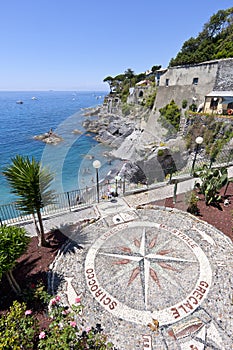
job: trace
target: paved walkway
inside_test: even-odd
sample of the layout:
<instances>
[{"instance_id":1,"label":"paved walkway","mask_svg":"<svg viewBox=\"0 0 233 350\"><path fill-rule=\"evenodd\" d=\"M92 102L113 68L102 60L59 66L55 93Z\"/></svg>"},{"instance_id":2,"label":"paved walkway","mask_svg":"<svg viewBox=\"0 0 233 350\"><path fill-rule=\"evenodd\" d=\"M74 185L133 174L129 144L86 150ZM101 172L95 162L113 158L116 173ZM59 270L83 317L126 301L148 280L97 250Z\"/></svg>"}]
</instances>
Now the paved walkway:
<instances>
[{"instance_id":1,"label":"paved walkway","mask_svg":"<svg viewBox=\"0 0 233 350\"><path fill-rule=\"evenodd\" d=\"M138 349L171 350L205 350L209 349L230 350L232 345L233 323L232 302L233 266L232 245L229 239L218 230L188 214L177 210L156 208L152 209L126 209L121 206L122 211L110 213L94 223L82 229L78 226L71 231L72 242L67 244L51 266L50 285L53 294L59 294L66 305L73 305L76 296L80 297L84 306L83 317L87 326L100 323L112 342L121 350L134 350Z\"/></svg>"},{"instance_id":2,"label":"paved walkway","mask_svg":"<svg viewBox=\"0 0 233 350\"><path fill-rule=\"evenodd\" d=\"M168 185L149 191L118 198L114 201L101 202L95 206L48 219L44 222L46 230L59 227L70 239L50 267L49 284L52 294L59 294L65 304L72 305L78 295L84 304L83 317L87 326L101 324L110 341L120 350L232 350L233 318L233 253L231 241L217 229L185 212L169 208L153 207L149 209L135 209L138 205L173 196L174 185ZM195 179L178 184L177 195L192 189ZM84 227L80 226L80 221L93 219L93 223Z\"/></svg>"},{"instance_id":3,"label":"paved walkway","mask_svg":"<svg viewBox=\"0 0 233 350\"><path fill-rule=\"evenodd\" d=\"M87 208L81 208L80 210L72 211L63 214L59 214L55 215L43 220L45 231L46 233L52 229L57 228L64 230L68 226L87 219L97 219L100 217L104 217L112 213L116 213L123 210L128 210L130 207L133 208L140 204L145 204L157 200L165 199L173 196L174 190L174 186L172 183L171 185L165 184L164 186L155 188L155 189L139 193L135 193L124 197L119 197L114 200L109 200L103 201L95 205L91 206ZM177 194L184 193L192 189L196 179L191 179L177 184ZM25 224L24 226L30 236L34 236L36 234L35 229L33 223Z\"/></svg>"}]
</instances>

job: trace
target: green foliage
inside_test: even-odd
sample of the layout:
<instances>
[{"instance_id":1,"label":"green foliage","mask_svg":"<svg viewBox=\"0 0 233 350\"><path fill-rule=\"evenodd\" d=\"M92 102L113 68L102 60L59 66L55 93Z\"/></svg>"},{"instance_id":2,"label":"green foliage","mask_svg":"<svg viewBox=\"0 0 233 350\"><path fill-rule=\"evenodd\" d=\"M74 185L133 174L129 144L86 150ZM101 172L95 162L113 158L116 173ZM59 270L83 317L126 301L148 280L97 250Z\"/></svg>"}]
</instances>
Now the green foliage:
<instances>
[{"instance_id":1,"label":"green foliage","mask_svg":"<svg viewBox=\"0 0 233 350\"><path fill-rule=\"evenodd\" d=\"M48 304L51 298L51 296L47 291L43 282L41 281L34 285L33 283L32 283L24 289L23 288L21 296L24 302L26 302L29 307L33 309L40 310L44 310L45 308Z\"/></svg>"},{"instance_id":2,"label":"green foliage","mask_svg":"<svg viewBox=\"0 0 233 350\"><path fill-rule=\"evenodd\" d=\"M30 161L29 157L25 157L18 155L12 159L12 164L4 169L3 174L7 179L11 187L11 192L15 194L18 198L16 204L18 208L28 214L33 214L34 219L36 214L39 222L40 232L35 220L36 231L39 237L39 245L45 246L48 244L45 239L43 226L40 209L47 205L53 203L54 199L54 191L48 189L54 177L44 168L42 168L40 163L33 158Z\"/></svg>"},{"instance_id":3,"label":"green foliage","mask_svg":"<svg viewBox=\"0 0 233 350\"><path fill-rule=\"evenodd\" d=\"M182 107L184 110L187 106L187 100L183 100L182 103Z\"/></svg>"},{"instance_id":4,"label":"green foliage","mask_svg":"<svg viewBox=\"0 0 233 350\"><path fill-rule=\"evenodd\" d=\"M197 204L199 200L199 198L196 193L195 191L191 191L186 194L186 201L188 205L187 212L191 213L189 214L197 215L199 214L199 210Z\"/></svg>"},{"instance_id":5,"label":"green foliage","mask_svg":"<svg viewBox=\"0 0 233 350\"><path fill-rule=\"evenodd\" d=\"M36 349L53 350L57 349L68 350L75 349L86 350L90 349L101 350L114 350L113 344L107 341L107 337L103 332L100 323L93 327L84 327L85 322L82 318L81 314L82 306L79 299L76 304L72 305L72 309L70 310L60 304L60 297L56 296L50 300L50 307L49 316L52 320L48 328L43 330L39 331L38 322L37 318L33 314L32 310L28 309L25 303L21 303L15 301L8 312L0 317L0 349L5 350L31 350Z\"/></svg>"},{"instance_id":6,"label":"green foliage","mask_svg":"<svg viewBox=\"0 0 233 350\"><path fill-rule=\"evenodd\" d=\"M109 349L109 350L113 349L113 344L108 342L106 336L101 332L103 331L100 324L98 324L94 327L85 329L81 327L82 321L80 313L82 309L81 303L74 304L71 311L59 303L60 298L56 297L51 300L51 305L50 316L53 318L48 330L40 333L40 340L38 345L38 349L49 350L53 350L61 349L65 350L74 349L82 349L86 350L91 349L102 350Z\"/></svg>"},{"instance_id":7,"label":"green foliage","mask_svg":"<svg viewBox=\"0 0 233 350\"><path fill-rule=\"evenodd\" d=\"M54 198L53 191L49 190L48 189L54 177L44 168L42 168L40 162L36 161L35 158L29 159L29 157L25 157L18 155L12 159L12 164L8 167L4 169L3 174L7 179L12 189L11 192L15 194L18 198L16 203L19 208L29 214L33 214L38 210L46 205L51 203L52 199Z\"/></svg>"},{"instance_id":8,"label":"green foliage","mask_svg":"<svg viewBox=\"0 0 233 350\"><path fill-rule=\"evenodd\" d=\"M124 116L126 116L130 114L131 108L129 104L125 103L122 105L122 112Z\"/></svg>"},{"instance_id":9,"label":"green foliage","mask_svg":"<svg viewBox=\"0 0 233 350\"><path fill-rule=\"evenodd\" d=\"M8 226L2 226L0 229L0 280L2 275L7 272L13 269L16 263L16 260L24 253L27 248L30 238L26 236L26 230L23 228L12 226L6 227Z\"/></svg>"},{"instance_id":10,"label":"green foliage","mask_svg":"<svg viewBox=\"0 0 233 350\"><path fill-rule=\"evenodd\" d=\"M134 86L139 82L143 80L147 79L151 81L155 84L154 79L154 75L148 78L145 73L143 73L135 74L133 70L129 68L123 73L125 74L119 74L114 77L108 76L102 81L109 83L111 93L115 93L118 94L123 103L126 103L128 95L129 95L129 88ZM152 93L153 97L152 95L148 100L147 104L148 104L147 108L152 108L153 106L151 107L153 99L156 97ZM156 68L158 69L162 66L155 66L151 68Z\"/></svg>"},{"instance_id":11,"label":"green foliage","mask_svg":"<svg viewBox=\"0 0 233 350\"><path fill-rule=\"evenodd\" d=\"M145 103L145 107L151 109L153 108L157 92L156 88L146 99Z\"/></svg>"},{"instance_id":12,"label":"green foliage","mask_svg":"<svg viewBox=\"0 0 233 350\"><path fill-rule=\"evenodd\" d=\"M36 318L32 315L31 310L27 310L25 302L21 304L14 300L13 304L8 312L0 317L0 349L5 350L29 350L36 349L35 345L36 341L35 337L38 333L38 323Z\"/></svg>"},{"instance_id":13,"label":"green foliage","mask_svg":"<svg viewBox=\"0 0 233 350\"><path fill-rule=\"evenodd\" d=\"M205 145L204 149L207 156L213 161L215 160L223 148L223 146L229 142L233 137L233 125L217 120L212 117L208 117L195 115L193 118L189 116L187 120L190 124L187 132L185 137L187 149L194 150L195 148L195 138L198 136L202 136L204 141L203 144Z\"/></svg>"},{"instance_id":14,"label":"green foliage","mask_svg":"<svg viewBox=\"0 0 233 350\"><path fill-rule=\"evenodd\" d=\"M193 112L196 112L197 110L197 105L193 103L189 106L189 110Z\"/></svg>"},{"instance_id":15,"label":"green foliage","mask_svg":"<svg viewBox=\"0 0 233 350\"><path fill-rule=\"evenodd\" d=\"M162 157L164 154L164 150L163 149L159 149L157 153L157 156Z\"/></svg>"},{"instance_id":16,"label":"green foliage","mask_svg":"<svg viewBox=\"0 0 233 350\"><path fill-rule=\"evenodd\" d=\"M152 65L151 71L154 73L161 68L161 65L154 65L153 67Z\"/></svg>"},{"instance_id":17,"label":"green foliage","mask_svg":"<svg viewBox=\"0 0 233 350\"><path fill-rule=\"evenodd\" d=\"M173 99L169 104L159 110L160 113L162 117L164 117L166 121L174 127L177 132L179 129L181 113L179 108L175 103ZM162 121L161 117L160 120Z\"/></svg>"},{"instance_id":18,"label":"green foliage","mask_svg":"<svg viewBox=\"0 0 233 350\"><path fill-rule=\"evenodd\" d=\"M233 7L225 10L220 10L210 18L209 22L205 24L203 29L196 38L191 37L191 38L184 42L180 52L178 53L176 57L171 59L169 66L173 66L198 63L215 59L217 59L233 57L233 21L232 23Z\"/></svg>"},{"instance_id":19,"label":"green foliage","mask_svg":"<svg viewBox=\"0 0 233 350\"><path fill-rule=\"evenodd\" d=\"M219 202L221 200L221 196L219 194L220 189L225 185L227 184L228 180L228 175L227 168L223 167L218 169L208 168L206 165L202 167L204 168L196 175L202 180L202 183L200 187L200 191L205 197L205 201L207 205L211 205L210 204Z\"/></svg>"},{"instance_id":20,"label":"green foliage","mask_svg":"<svg viewBox=\"0 0 233 350\"><path fill-rule=\"evenodd\" d=\"M126 103L127 102L127 98L129 94L129 89L130 87L128 83L126 84L125 84L122 90L121 95L120 93L122 103Z\"/></svg>"}]
</instances>

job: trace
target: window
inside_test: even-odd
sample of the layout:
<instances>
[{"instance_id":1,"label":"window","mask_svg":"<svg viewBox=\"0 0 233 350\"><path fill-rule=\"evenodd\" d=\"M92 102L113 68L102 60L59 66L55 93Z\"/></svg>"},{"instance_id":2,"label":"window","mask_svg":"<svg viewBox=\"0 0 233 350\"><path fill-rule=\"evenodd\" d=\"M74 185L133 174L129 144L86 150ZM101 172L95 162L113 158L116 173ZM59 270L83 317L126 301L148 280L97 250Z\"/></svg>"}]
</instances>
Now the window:
<instances>
[{"instance_id":1,"label":"window","mask_svg":"<svg viewBox=\"0 0 233 350\"><path fill-rule=\"evenodd\" d=\"M193 84L196 85L198 84L198 78L196 77L197 78L193 78Z\"/></svg>"},{"instance_id":2,"label":"window","mask_svg":"<svg viewBox=\"0 0 233 350\"><path fill-rule=\"evenodd\" d=\"M169 79L166 79L166 84L165 82L167 88L169 85Z\"/></svg>"}]
</instances>

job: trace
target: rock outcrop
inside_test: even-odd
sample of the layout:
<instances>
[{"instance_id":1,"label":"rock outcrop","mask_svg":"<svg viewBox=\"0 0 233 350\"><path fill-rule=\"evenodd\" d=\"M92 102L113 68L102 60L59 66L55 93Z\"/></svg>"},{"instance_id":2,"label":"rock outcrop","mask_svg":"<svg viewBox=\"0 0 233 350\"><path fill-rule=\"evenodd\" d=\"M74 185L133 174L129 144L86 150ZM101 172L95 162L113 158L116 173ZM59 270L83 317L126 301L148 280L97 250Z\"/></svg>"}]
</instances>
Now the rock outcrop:
<instances>
[{"instance_id":1,"label":"rock outcrop","mask_svg":"<svg viewBox=\"0 0 233 350\"><path fill-rule=\"evenodd\" d=\"M185 153L185 146L181 138L176 135L168 141L160 143L165 140L164 135L167 131L157 123L157 134L151 133L151 124L147 124L143 115L143 125L139 116L133 115L123 116L121 112L114 114L101 113L100 111L99 115L92 119L90 118L86 119L83 124L84 128L88 131L96 134L96 140L113 148L110 154L112 157L124 160L125 162L122 168L119 172L120 176L132 182L139 183L145 183L150 184L156 181L163 181L166 176L174 172L184 166L187 161ZM138 115L142 115L140 112Z\"/></svg>"},{"instance_id":2,"label":"rock outcrop","mask_svg":"<svg viewBox=\"0 0 233 350\"><path fill-rule=\"evenodd\" d=\"M63 141L63 138L60 136L51 131L48 132L43 134L37 135L34 136L33 139L41 141L45 143L55 145Z\"/></svg>"}]
</instances>

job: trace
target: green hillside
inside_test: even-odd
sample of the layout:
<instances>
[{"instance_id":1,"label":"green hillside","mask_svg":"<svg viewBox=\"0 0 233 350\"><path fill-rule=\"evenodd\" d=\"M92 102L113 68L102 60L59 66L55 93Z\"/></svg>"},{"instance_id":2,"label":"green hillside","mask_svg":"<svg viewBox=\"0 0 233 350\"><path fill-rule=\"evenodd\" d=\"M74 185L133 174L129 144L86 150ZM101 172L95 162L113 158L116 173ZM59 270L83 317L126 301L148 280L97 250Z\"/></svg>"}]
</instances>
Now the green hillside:
<instances>
[{"instance_id":1,"label":"green hillside","mask_svg":"<svg viewBox=\"0 0 233 350\"><path fill-rule=\"evenodd\" d=\"M226 10L220 10L210 18L210 20L205 24L203 29L196 38L192 37L186 41L184 43L180 51L175 58L172 58L169 64L169 67L181 65L193 64L216 59L230 58L233 57L233 7Z\"/></svg>"}]
</instances>

